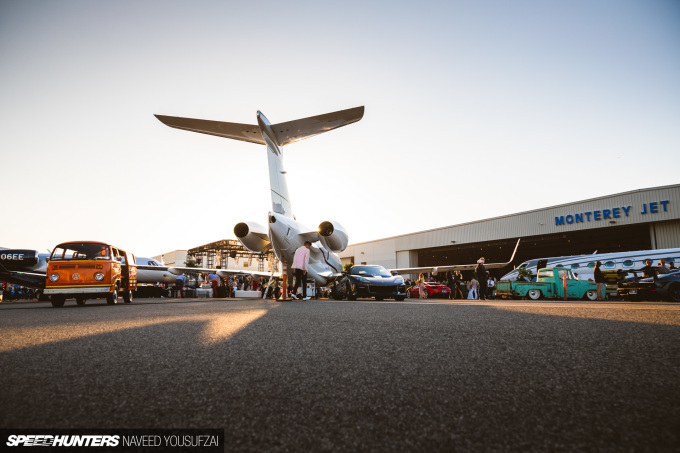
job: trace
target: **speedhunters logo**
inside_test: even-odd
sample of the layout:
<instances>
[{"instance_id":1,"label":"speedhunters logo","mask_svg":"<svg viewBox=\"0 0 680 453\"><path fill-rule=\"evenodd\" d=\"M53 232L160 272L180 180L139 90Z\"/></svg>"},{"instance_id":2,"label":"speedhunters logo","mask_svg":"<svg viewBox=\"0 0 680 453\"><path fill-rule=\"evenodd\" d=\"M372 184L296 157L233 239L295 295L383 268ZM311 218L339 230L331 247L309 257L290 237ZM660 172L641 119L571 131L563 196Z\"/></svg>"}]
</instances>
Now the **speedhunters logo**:
<instances>
[{"instance_id":1,"label":"speedhunters logo","mask_svg":"<svg viewBox=\"0 0 680 453\"><path fill-rule=\"evenodd\" d=\"M9 447L15 447L20 446L31 447L35 446L44 447L90 447L114 447L119 446L120 436L116 435L111 436L107 435L10 435L6 444Z\"/></svg>"},{"instance_id":2,"label":"speedhunters logo","mask_svg":"<svg viewBox=\"0 0 680 453\"><path fill-rule=\"evenodd\" d=\"M13 430L3 428L0 432L0 450L29 452L34 451L46 452L68 450L72 451L107 452L223 452L225 448L224 441L224 431L220 429L109 429L96 430L88 429L63 429L27 430L21 429Z\"/></svg>"}]
</instances>

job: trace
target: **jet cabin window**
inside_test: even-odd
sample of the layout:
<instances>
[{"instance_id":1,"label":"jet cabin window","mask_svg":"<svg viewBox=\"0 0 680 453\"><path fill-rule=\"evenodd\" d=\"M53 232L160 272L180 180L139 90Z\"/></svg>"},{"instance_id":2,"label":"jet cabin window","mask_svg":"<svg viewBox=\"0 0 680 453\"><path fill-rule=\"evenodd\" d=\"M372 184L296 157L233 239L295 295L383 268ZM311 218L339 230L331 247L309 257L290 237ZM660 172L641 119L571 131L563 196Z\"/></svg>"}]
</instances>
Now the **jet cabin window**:
<instances>
[{"instance_id":1,"label":"jet cabin window","mask_svg":"<svg viewBox=\"0 0 680 453\"><path fill-rule=\"evenodd\" d=\"M69 243L57 246L52 253L51 260L87 260L110 259L110 250L108 246L104 244L88 243Z\"/></svg>"}]
</instances>

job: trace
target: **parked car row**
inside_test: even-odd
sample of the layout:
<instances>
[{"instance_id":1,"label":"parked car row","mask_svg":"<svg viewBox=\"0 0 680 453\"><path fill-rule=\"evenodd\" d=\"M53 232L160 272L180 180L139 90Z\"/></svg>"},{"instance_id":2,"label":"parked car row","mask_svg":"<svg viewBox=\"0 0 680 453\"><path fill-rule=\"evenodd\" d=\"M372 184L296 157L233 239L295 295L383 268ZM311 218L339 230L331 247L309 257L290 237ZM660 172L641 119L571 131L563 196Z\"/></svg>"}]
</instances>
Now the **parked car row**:
<instances>
[{"instance_id":1,"label":"parked car row","mask_svg":"<svg viewBox=\"0 0 680 453\"><path fill-rule=\"evenodd\" d=\"M335 300L355 300L360 297L371 297L377 300L392 299L399 301L409 298L420 298L421 287L417 284L408 288L402 276L393 274L382 266L374 265L358 265L351 268L342 278L337 280L332 288L331 295ZM496 284L496 295L503 298L558 299L566 298L575 299L595 300L597 296L595 282L580 280L568 268L559 266L552 268L540 268L536 281L529 282L515 281L501 281ZM680 302L680 271L671 272L666 267L659 267L659 277L641 277L641 271L631 271L625 280L619 280L618 285L608 285L607 293L612 294L615 288L619 297L626 300L665 300L673 302ZM449 298L452 290L444 284L437 282L425 282L422 297L427 298L436 297Z\"/></svg>"},{"instance_id":2,"label":"parked car row","mask_svg":"<svg viewBox=\"0 0 680 453\"><path fill-rule=\"evenodd\" d=\"M680 302L680 271L670 272L667 269L662 267L658 269L660 275L656 278L649 277L641 278L636 275L618 284L617 292L620 297L626 300L636 301L643 300L663 300L673 302Z\"/></svg>"}]
</instances>

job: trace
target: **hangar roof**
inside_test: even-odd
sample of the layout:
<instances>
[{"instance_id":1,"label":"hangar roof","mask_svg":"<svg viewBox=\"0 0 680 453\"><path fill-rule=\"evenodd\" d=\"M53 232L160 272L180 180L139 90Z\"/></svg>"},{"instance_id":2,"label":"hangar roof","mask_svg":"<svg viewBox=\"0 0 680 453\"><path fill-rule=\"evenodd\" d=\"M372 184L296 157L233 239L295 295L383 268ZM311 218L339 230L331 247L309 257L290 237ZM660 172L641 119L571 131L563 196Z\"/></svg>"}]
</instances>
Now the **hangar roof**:
<instances>
[{"instance_id":1,"label":"hangar roof","mask_svg":"<svg viewBox=\"0 0 680 453\"><path fill-rule=\"evenodd\" d=\"M636 190L538 209L502 216L406 234L359 243L351 244L348 249L360 245L394 242L393 250L408 250L476 242L538 235L623 225L628 225L680 219L680 184Z\"/></svg>"}]
</instances>

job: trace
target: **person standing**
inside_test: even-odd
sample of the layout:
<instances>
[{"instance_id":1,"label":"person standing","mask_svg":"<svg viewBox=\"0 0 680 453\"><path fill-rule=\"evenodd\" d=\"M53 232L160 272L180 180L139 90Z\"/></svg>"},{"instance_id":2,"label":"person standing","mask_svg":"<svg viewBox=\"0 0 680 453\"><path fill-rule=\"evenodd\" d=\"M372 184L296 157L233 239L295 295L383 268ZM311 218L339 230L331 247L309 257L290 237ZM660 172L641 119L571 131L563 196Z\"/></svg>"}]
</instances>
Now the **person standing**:
<instances>
[{"instance_id":1,"label":"person standing","mask_svg":"<svg viewBox=\"0 0 680 453\"><path fill-rule=\"evenodd\" d=\"M652 265L654 260L650 259L646 259L645 262L646 265L641 269L645 278L651 277L652 278L656 281L658 277L658 273L657 268Z\"/></svg>"},{"instance_id":2,"label":"person standing","mask_svg":"<svg viewBox=\"0 0 680 453\"><path fill-rule=\"evenodd\" d=\"M460 285L462 281L462 277L459 271L454 271L454 286L453 299L464 299L464 298Z\"/></svg>"},{"instance_id":3,"label":"person standing","mask_svg":"<svg viewBox=\"0 0 680 453\"><path fill-rule=\"evenodd\" d=\"M596 285L597 297L598 301L604 300L603 296L604 286L604 276L600 268L602 264L600 261L597 261L595 265L594 272L594 277Z\"/></svg>"},{"instance_id":4,"label":"person standing","mask_svg":"<svg viewBox=\"0 0 680 453\"><path fill-rule=\"evenodd\" d=\"M488 299L492 300L495 298L494 295L495 281L491 275L489 275L487 283L487 291Z\"/></svg>"},{"instance_id":5,"label":"person standing","mask_svg":"<svg viewBox=\"0 0 680 453\"><path fill-rule=\"evenodd\" d=\"M421 273L419 276L418 284L419 288L419 299L424 299L425 297L425 275Z\"/></svg>"},{"instance_id":6,"label":"person standing","mask_svg":"<svg viewBox=\"0 0 680 453\"><path fill-rule=\"evenodd\" d=\"M305 241L303 246L299 247L295 252L292 267L295 277L295 283L291 296L293 299L297 299L297 290L302 284L302 296L303 300L309 300L306 290L307 288L306 281L306 277L311 245L311 241Z\"/></svg>"},{"instance_id":7,"label":"person standing","mask_svg":"<svg viewBox=\"0 0 680 453\"><path fill-rule=\"evenodd\" d=\"M208 281L210 284L212 288L213 292L213 298L217 298L218 296L218 288L220 280L220 277L216 274L209 274L208 277Z\"/></svg>"},{"instance_id":8,"label":"person standing","mask_svg":"<svg viewBox=\"0 0 680 453\"><path fill-rule=\"evenodd\" d=\"M455 281L455 271L449 271L447 274L447 286L449 287L450 291L449 295L449 299L454 299Z\"/></svg>"},{"instance_id":9,"label":"person standing","mask_svg":"<svg viewBox=\"0 0 680 453\"><path fill-rule=\"evenodd\" d=\"M482 257L477 261L477 265L475 269L475 276L479 283L479 300L486 300L487 296L487 284L488 274L484 265L485 259L486 258Z\"/></svg>"},{"instance_id":10,"label":"person standing","mask_svg":"<svg viewBox=\"0 0 680 453\"><path fill-rule=\"evenodd\" d=\"M183 292L183 288L185 284L186 280L186 275L182 274L175 279L175 297L180 298L182 298Z\"/></svg>"},{"instance_id":11,"label":"person standing","mask_svg":"<svg viewBox=\"0 0 680 453\"><path fill-rule=\"evenodd\" d=\"M474 300L478 299L478 292L479 282L475 279L474 275L468 286L468 300Z\"/></svg>"}]
</instances>

